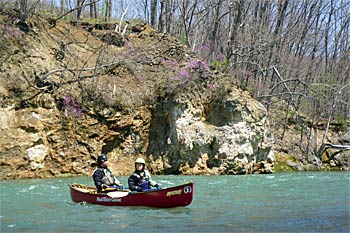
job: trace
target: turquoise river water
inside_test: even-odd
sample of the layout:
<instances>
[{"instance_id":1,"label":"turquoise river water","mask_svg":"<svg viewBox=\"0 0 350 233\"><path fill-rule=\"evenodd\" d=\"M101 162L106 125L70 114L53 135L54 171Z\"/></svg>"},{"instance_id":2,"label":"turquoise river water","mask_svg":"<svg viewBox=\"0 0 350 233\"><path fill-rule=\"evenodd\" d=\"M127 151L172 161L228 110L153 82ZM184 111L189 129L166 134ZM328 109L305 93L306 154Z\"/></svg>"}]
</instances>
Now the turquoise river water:
<instances>
[{"instance_id":1,"label":"turquoise river water","mask_svg":"<svg viewBox=\"0 0 350 233\"><path fill-rule=\"evenodd\" d=\"M307 172L303 173L280 173L265 175L226 176L153 176L164 188L190 181L195 182L193 202L189 206L169 209L158 209L142 207L110 207L95 205L75 203L71 201L68 184L73 183L81 183L87 185L93 185L91 177L85 177L0 181L1 187L1 210L0 214L1 232L349 232L350 194L350 172ZM119 177L122 182L126 183L127 177Z\"/></svg>"}]
</instances>

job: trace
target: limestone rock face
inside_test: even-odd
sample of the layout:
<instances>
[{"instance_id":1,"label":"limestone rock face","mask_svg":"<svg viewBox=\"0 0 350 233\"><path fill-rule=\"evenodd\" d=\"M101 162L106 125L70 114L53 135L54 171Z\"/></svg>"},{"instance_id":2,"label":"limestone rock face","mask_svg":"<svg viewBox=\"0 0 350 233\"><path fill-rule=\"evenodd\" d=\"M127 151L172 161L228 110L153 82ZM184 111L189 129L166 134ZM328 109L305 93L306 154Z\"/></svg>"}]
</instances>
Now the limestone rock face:
<instances>
[{"instance_id":1,"label":"limestone rock face","mask_svg":"<svg viewBox=\"0 0 350 233\"><path fill-rule=\"evenodd\" d=\"M176 102L163 102L154 110L152 116L146 108L131 115L121 115L110 118L103 124L87 116L80 119L69 119L64 117L61 112L54 108L50 109L42 108L28 108L16 110L12 107L2 108L0 131L1 173L2 178L46 177L57 176L65 174L73 174L90 175L94 169L93 165L99 153L105 153L109 156L111 169L118 175L128 175L133 169L133 162L136 157L141 156L147 158L149 162L148 166L153 173L164 174L230 174L269 173L273 171L275 159L267 135L267 125L266 112L263 106L243 92L237 90L232 94L228 95L220 102L213 101L207 104L192 103L188 100L180 100Z\"/></svg>"},{"instance_id":2,"label":"limestone rock face","mask_svg":"<svg viewBox=\"0 0 350 233\"><path fill-rule=\"evenodd\" d=\"M150 131L150 144L148 148L148 153L152 161L151 165L153 172L159 172L163 170L167 173L198 174L236 174L259 173L272 173L275 160L273 154L272 145L267 136L267 128L266 109L259 103L240 90L236 89L235 91L228 95L220 102L212 102L205 105L201 104L194 104L189 101L169 102L164 103L155 109Z\"/></svg>"},{"instance_id":3,"label":"limestone rock face","mask_svg":"<svg viewBox=\"0 0 350 233\"><path fill-rule=\"evenodd\" d=\"M1 177L6 178L43 177L48 177L63 173L75 173L72 169L72 161L80 161L82 157L82 149L77 146L69 146L76 143L75 138L68 136L69 132L62 127L62 122L57 109L31 108L16 110L12 107L9 107L0 109L2 113L1 118L0 132L1 170ZM89 162L83 159L79 165L79 170L90 170L89 166Z\"/></svg>"},{"instance_id":4,"label":"limestone rock face","mask_svg":"<svg viewBox=\"0 0 350 233\"><path fill-rule=\"evenodd\" d=\"M126 175L130 174L134 167L133 162L136 156L146 150L144 148L146 144L148 132L147 127L149 120L147 111L140 111L133 115L120 116L112 119L108 119L107 124L103 124L88 116L77 119L64 116L62 112L54 108L50 109L42 108L28 108L17 110L11 106L4 108L0 108L1 113L0 136L0 162L1 166L0 177L4 179L23 178L40 178L69 175L85 175L90 176L95 168L95 161L100 153L107 153L110 161L110 168L114 171L116 175Z\"/></svg>"},{"instance_id":5,"label":"limestone rock face","mask_svg":"<svg viewBox=\"0 0 350 233\"><path fill-rule=\"evenodd\" d=\"M1 173L2 178L48 177L69 174L91 175L94 169L93 165L99 153L106 153L110 159L110 167L118 175L128 175L133 169L133 162L136 157L141 156L145 157L149 163L148 167L153 173L164 174L230 174L269 173L273 171L275 159L267 135L267 126L266 112L263 106L243 92L236 90L219 102L213 101L207 104L192 103L188 100L181 100L162 103L154 109L152 116L146 108L131 115L121 115L106 119L107 123L103 124L87 116L80 119L70 119L63 117L61 112L56 109L32 108L16 110L12 107L2 108L0 129Z\"/></svg>"}]
</instances>

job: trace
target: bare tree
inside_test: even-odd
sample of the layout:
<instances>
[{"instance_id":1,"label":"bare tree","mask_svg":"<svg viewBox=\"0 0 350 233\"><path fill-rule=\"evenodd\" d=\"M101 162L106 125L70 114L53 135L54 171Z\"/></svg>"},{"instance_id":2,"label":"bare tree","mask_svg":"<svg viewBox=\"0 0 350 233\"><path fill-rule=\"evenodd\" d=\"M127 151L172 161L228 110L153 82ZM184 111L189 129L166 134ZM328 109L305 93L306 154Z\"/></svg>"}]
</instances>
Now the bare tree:
<instances>
[{"instance_id":1,"label":"bare tree","mask_svg":"<svg viewBox=\"0 0 350 233\"><path fill-rule=\"evenodd\" d=\"M28 7L27 0L20 0L20 19L23 23L24 22L27 20L28 14Z\"/></svg>"},{"instance_id":2,"label":"bare tree","mask_svg":"<svg viewBox=\"0 0 350 233\"><path fill-rule=\"evenodd\" d=\"M94 18L97 19L97 9L96 2L94 0L90 0L90 18Z\"/></svg>"},{"instance_id":3,"label":"bare tree","mask_svg":"<svg viewBox=\"0 0 350 233\"><path fill-rule=\"evenodd\" d=\"M151 0L150 13L150 22L151 26L156 27L157 21L156 23L157 15L157 5L158 1L156 0Z\"/></svg>"},{"instance_id":4,"label":"bare tree","mask_svg":"<svg viewBox=\"0 0 350 233\"><path fill-rule=\"evenodd\" d=\"M242 0L238 0L240 1L235 2L235 6L230 6L231 8L235 8L230 10L230 22L229 27L230 29L229 34L229 38L227 46L226 58L230 61L232 59L232 62L237 62L237 57L232 58L233 54L234 56L235 47L237 47L238 43L238 30L242 22L242 17L244 1Z\"/></svg>"},{"instance_id":5,"label":"bare tree","mask_svg":"<svg viewBox=\"0 0 350 233\"><path fill-rule=\"evenodd\" d=\"M85 0L76 0L77 15L76 16L77 19L80 19L82 13L83 7Z\"/></svg>"}]
</instances>

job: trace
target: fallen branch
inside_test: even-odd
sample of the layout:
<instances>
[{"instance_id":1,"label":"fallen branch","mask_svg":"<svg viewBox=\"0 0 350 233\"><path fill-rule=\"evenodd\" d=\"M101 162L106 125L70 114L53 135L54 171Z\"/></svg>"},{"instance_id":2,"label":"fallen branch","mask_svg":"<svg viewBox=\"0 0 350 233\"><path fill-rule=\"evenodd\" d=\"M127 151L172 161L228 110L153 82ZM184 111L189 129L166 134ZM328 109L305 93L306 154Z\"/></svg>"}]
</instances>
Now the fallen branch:
<instances>
[{"instance_id":1,"label":"fallen branch","mask_svg":"<svg viewBox=\"0 0 350 233\"><path fill-rule=\"evenodd\" d=\"M98 66L86 68L76 69L78 68L70 68L58 69L50 71L41 77L40 76L40 80L44 80L48 78L51 75L56 73L68 71L73 72L77 72L88 71L101 69L103 68L116 66L121 64L124 62L116 62L114 63L106 64Z\"/></svg>"},{"instance_id":2,"label":"fallen branch","mask_svg":"<svg viewBox=\"0 0 350 233\"><path fill-rule=\"evenodd\" d=\"M316 153L316 155L320 160L322 163L322 155L324 151L328 148L330 148L342 150L350 150L350 145L341 145L326 143L327 144L322 144L320 148Z\"/></svg>"}]
</instances>

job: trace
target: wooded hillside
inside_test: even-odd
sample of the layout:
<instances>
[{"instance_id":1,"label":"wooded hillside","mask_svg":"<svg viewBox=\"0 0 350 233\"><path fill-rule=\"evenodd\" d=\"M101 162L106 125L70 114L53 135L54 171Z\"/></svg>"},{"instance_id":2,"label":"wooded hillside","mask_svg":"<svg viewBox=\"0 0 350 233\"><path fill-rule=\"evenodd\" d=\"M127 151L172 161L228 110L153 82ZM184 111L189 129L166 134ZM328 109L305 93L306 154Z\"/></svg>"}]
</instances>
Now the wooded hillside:
<instances>
[{"instance_id":1,"label":"wooded hillside","mask_svg":"<svg viewBox=\"0 0 350 233\"><path fill-rule=\"evenodd\" d=\"M137 18L148 23L160 32L167 33L177 38L213 69L233 77L231 81L244 90L248 91L268 109L276 140L282 148L289 139L287 134L291 124L294 131L293 140L298 146L298 152L306 156L317 152L321 145L332 140L333 135L327 138L329 127L338 132L345 131L349 124L350 114L350 38L350 1L322 0L298 1L285 0L265 1L261 0L251 1L237 0L233 1L223 0L140 0L136 1L110 0L22 0L12 1L0 0L0 11L15 8L18 12L9 24L18 26L23 34L31 28L27 23L35 14L51 18L52 27L61 20L67 20L75 22L89 22L89 24L104 22L121 34L131 27L133 19ZM15 40L20 41L20 33L9 27L2 27L0 31L0 51ZM114 65L100 61L93 66L86 65L86 69L93 67ZM112 38L115 44L123 40L123 38ZM63 54L57 51L57 57ZM182 75L187 76L184 69Z\"/></svg>"}]
</instances>

